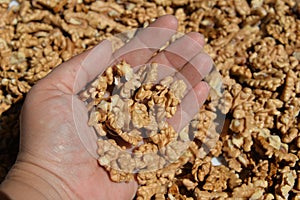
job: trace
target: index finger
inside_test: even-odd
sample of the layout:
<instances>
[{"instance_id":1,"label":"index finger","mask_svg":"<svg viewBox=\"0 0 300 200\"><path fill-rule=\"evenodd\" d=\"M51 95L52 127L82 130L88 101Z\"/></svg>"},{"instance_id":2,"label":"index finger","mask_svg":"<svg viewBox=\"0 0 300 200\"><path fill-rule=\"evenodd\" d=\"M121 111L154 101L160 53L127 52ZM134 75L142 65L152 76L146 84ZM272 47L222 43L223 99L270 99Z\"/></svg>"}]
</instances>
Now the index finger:
<instances>
[{"instance_id":1,"label":"index finger","mask_svg":"<svg viewBox=\"0 0 300 200\"><path fill-rule=\"evenodd\" d=\"M119 49L113 54L114 62L117 62L122 60L126 60L126 62L133 66L137 66L143 64L149 60L157 50L161 48L170 38L176 31L177 27L177 20L174 16L170 15L166 15L159 18L148 27L144 29L139 30L135 36L135 37L130 40L127 44Z\"/></svg>"}]
</instances>

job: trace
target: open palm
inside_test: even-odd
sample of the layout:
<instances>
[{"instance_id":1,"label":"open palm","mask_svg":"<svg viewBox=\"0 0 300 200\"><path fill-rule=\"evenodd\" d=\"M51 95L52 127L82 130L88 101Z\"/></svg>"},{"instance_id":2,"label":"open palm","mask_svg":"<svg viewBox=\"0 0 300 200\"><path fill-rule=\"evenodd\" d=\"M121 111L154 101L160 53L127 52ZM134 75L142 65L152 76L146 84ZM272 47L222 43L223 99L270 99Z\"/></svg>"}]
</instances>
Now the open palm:
<instances>
[{"instance_id":1,"label":"open palm","mask_svg":"<svg viewBox=\"0 0 300 200\"><path fill-rule=\"evenodd\" d=\"M172 67L179 71L189 80L191 87L181 105L187 107L173 119L174 125L181 118L184 125L194 116L207 97L209 88L201 79L208 73L212 66L211 58L202 52L203 39L199 33L190 33L175 42L154 57L152 48L145 48L152 45L159 47L165 44L175 32L178 23L174 17L168 15L160 18L147 28L140 31L131 42L113 54L110 42L104 41L93 49L83 53L60 65L47 76L36 84L29 93L26 99L21 116L21 141L20 152L16 164L17 168L28 170L32 173L36 173L44 180L50 182L54 190L59 193L61 199L133 199L137 186L137 182L123 183L115 183L111 181L104 169L97 164L96 153L96 138L92 128L87 125L88 116L86 107L76 94L87 84L104 71L115 57L124 59L129 63L134 66L153 61ZM155 27L162 30L155 33L150 29ZM176 52L182 52L179 57ZM191 97L192 93L197 99Z\"/></svg>"}]
</instances>

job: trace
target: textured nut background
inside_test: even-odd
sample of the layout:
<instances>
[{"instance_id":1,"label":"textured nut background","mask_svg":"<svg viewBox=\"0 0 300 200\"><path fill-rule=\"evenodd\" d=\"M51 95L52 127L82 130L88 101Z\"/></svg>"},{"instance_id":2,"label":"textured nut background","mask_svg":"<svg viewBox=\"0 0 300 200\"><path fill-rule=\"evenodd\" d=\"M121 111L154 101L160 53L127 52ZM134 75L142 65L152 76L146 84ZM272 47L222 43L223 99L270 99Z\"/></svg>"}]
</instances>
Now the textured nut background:
<instances>
[{"instance_id":1,"label":"textured nut background","mask_svg":"<svg viewBox=\"0 0 300 200\"><path fill-rule=\"evenodd\" d=\"M212 57L223 78L224 93L227 97L221 102L216 102L212 96L191 125L196 128L194 141L187 152L177 161L166 169L137 175L137 179L140 185L136 199L150 199L153 195L157 199L222 199L226 198L277 199L300 199L299 159L300 155L300 123L299 119L300 101L300 18L300 2L296 0L225 0L155 0L147 2L141 0L117 1L74 0L70 1L26 0L19 0L20 5L8 9L9 0L2 0L0 4L0 156L0 178L4 177L14 161L18 150L19 127L18 122L19 111L26 94L31 87L60 63L96 44L104 38L131 28L143 27L159 16L166 14L173 14L179 19L179 31L185 32L196 31L204 35L207 43L204 48ZM207 126L216 118L211 111L218 109L226 114L226 121L219 141L210 140L218 144L203 160L198 158L205 149L199 149L205 137ZM111 175L117 180L127 180L129 176L112 171ZM224 165L216 166L210 164L213 157L220 157ZM211 184L218 180L218 184Z\"/></svg>"}]
</instances>

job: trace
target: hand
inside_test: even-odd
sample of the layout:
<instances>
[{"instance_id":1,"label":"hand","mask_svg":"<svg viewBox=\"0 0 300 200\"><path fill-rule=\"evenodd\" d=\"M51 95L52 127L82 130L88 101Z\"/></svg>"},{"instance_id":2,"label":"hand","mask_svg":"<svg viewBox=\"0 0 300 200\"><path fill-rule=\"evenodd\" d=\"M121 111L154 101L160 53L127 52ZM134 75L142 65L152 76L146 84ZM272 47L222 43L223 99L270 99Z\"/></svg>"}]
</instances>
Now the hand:
<instances>
[{"instance_id":1,"label":"hand","mask_svg":"<svg viewBox=\"0 0 300 200\"><path fill-rule=\"evenodd\" d=\"M84 88L86 84L104 71L115 57L124 59L133 66L148 62L155 62L174 67L188 79L192 86L182 102L183 106L190 105L183 112L178 114L171 123L176 123L179 117L184 119L184 125L198 112L199 106L203 104L208 94L209 88L207 84L200 81L212 68L212 59L201 51L204 43L202 36L197 33L190 33L175 42L154 57L150 57L155 53L148 45L161 46L168 41L177 28L177 21L173 16L167 15L158 19L147 28L142 30L125 46L113 54L110 42L104 41L91 50L85 52L60 65L47 76L36 84L27 95L21 115L21 126L20 151L15 164L0 188L13 199L132 199L136 192L137 182L121 183L113 183L104 169L98 165L97 160L91 151L87 150L86 145L89 144L93 147L97 142L92 128L87 126L88 115L85 105L77 96L78 92ZM156 32L155 38L150 27L162 28L162 31ZM198 103L191 102L190 93L196 96ZM74 117L80 120L79 124L74 122ZM178 56L176 52L183 56Z\"/></svg>"}]
</instances>

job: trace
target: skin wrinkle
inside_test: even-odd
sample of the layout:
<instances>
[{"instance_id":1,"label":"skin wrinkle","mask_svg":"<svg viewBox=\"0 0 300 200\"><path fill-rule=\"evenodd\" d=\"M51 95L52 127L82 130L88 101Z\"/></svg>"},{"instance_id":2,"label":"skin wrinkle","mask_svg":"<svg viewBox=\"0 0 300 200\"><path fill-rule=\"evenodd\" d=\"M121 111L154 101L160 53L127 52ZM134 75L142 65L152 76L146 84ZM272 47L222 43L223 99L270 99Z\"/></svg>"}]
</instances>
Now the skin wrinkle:
<instances>
[{"instance_id":1,"label":"skin wrinkle","mask_svg":"<svg viewBox=\"0 0 300 200\"><path fill-rule=\"evenodd\" d=\"M124 51L126 52L120 55L116 55L118 56L116 57L121 59L119 60L123 60L126 55L127 54L131 54L135 52L133 51L140 51L139 54L141 58L146 57L146 55L151 54L153 54L153 50L152 52L143 41L144 40L138 39L140 38L135 38L135 40L134 40L129 43L128 44L130 48L130 45L130 44L134 43L134 45L143 47L141 48L131 47L132 48L134 48L134 50L131 49L131 51ZM140 52L143 52L144 56L143 55L142 57ZM138 63L142 63L142 60L138 62ZM128 63L130 64L129 61ZM135 65L137 64L132 64Z\"/></svg>"},{"instance_id":2,"label":"skin wrinkle","mask_svg":"<svg viewBox=\"0 0 300 200\"><path fill-rule=\"evenodd\" d=\"M55 96L48 98L44 99L41 101L38 102L41 103L41 104L46 102L50 100L54 100L58 98L60 98L66 95L70 95L69 94L61 93L63 94L58 94ZM50 92L52 89L49 89ZM53 90L55 90L54 88ZM73 96L72 94L71 96Z\"/></svg>"},{"instance_id":3,"label":"skin wrinkle","mask_svg":"<svg viewBox=\"0 0 300 200\"><path fill-rule=\"evenodd\" d=\"M38 190L37 189L33 187L29 184L24 181L22 180L24 179L19 179L15 177L13 177L9 179L11 180L22 183L23 184L30 188L31 188L37 192L42 196L47 199L50 199L48 198Z\"/></svg>"},{"instance_id":4,"label":"skin wrinkle","mask_svg":"<svg viewBox=\"0 0 300 200\"><path fill-rule=\"evenodd\" d=\"M35 166L41 168L41 169L46 171L59 179L61 182L67 185L67 183L64 183L64 181L58 176L53 173L42 166L29 161L25 161L20 158L20 160L18 157L18 159L21 163L19 164L27 164ZM36 176L40 178L46 183L48 183L46 182L50 180L46 180L43 177L33 173L28 170L23 169L19 168L19 169L17 168L19 167L15 166L16 169L26 171L28 173ZM49 184L51 188L53 188L56 193L60 196L61 196L57 189L50 184ZM25 184L30 186L30 187L32 186L22 181ZM40 193L41 192L32 187L34 189ZM35 156L31 154L31 156L32 156L34 157ZM70 197L67 193L66 194ZM28 153L30 154L29 151ZM41 194L44 196L42 193ZM63 199L62 197L61 199Z\"/></svg>"},{"instance_id":5,"label":"skin wrinkle","mask_svg":"<svg viewBox=\"0 0 300 200\"><path fill-rule=\"evenodd\" d=\"M51 73L49 76L45 77L46 78L38 82L47 82L47 87L51 88L52 85L53 89L54 90L55 90L63 92L65 94L73 94L73 88L70 87L66 81L64 77L59 77L62 79L59 82L53 81L53 79L51 75Z\"/></svg>"},{"instance_id":6,"label":"skin wrinkle","mask_svg":"<svg viewBox=\"0 0 300 200\"><path fill-rule=\"evenodd\" d=\"M193 77L187 76L190 74L186 74L186 75L181 72L186 69L189 66L186 66L190 63L188 63L182 67L178 73L177 71L175 75L174 76L178 79L179 79L179 75L182 76L187 80L189 80L188 83L190 84L186 84L190 87L188 87L188 91L189 91L199 83L198 78L196 75L192 76ZM200 71L195 67L193 67L191 68L196 69L197 73L201 75L200 76L199 80L203 80L203 78L208 74L202 74L204 75L203 77L201 73L199 73ZM211 64L210 66L212 67L213 65ZM188 69L187 72L190 72ZM196 56L198 56L197 54Z\"/></svg>"},{"instance_id":7,"label":"skin wrinkle","mask_svg":"<svg viewBox=\"0 0 300 200\"><path fill-rule=\"evenodd\" d=\"M79 71L76 75L75 79L76 81L77 79L77 78L79 75L79 73L81 77L83 76L82 73L84 73L86 75L85 80L88 80L89 75L90 76L85 68L80 65L80 67ZM78 89L74 89L77 88L79 88L79 85L75 80L73 88L72 89L72 94L75 94ZM101 73L103 73L102 71Z\"/></svg>"},{"instance_id":8,"label":"skin wrinkle","mask_svg":"<svg viewBox=\"0 0 300 200\"><path fill-rule=\"evenodd\" d=\"M183 67L180 71L181 71L189 66L186 65L192 65L191 67L197 70L197 71L200 75L201 76L201 80L206 76L210 73L209 72L213 67L213 61L207 53L201 52L196 55L188 62Z\"/></svg>"},{"instance_id":9,"label":"skin wrinkle","mask_svg":"<svg viewBox=\"0 0 300 200\"><path fill-rule=\"evenodd\" d=\"M17 159L22 163L22 162L26 164L27 163L40 168L43 170L47 171L50 175L52 175L57 178L58 178L61 183L62 183L63 187L63 188L68 189L69 189L74 193L76 193L76 191L72 191L71 186L65 181L63 177L58 174L53 173L52 171L46 168L42 165L40 165L36 163L28 161L22 159L22 156L19 156L21 157ZM27 151L28 155L34 157L32 158L36 158L37 157L33 154ZM65 191L66 193L69 197L69 199L72 199L67 191ZM55 189L55 191L58 191L56 188L51 185L51 187ZM39 176L41 178L47 183L47 182L44 178ZM47 161L45 162L50 162L51 164L51 160ZM60 195L59 191L58 193ZM78 196L78 195L79 194L75 195ZM37 174L36 176L38 176Z\"/></svg>"},{"instance_id":10,"label":"skin wrinkle","mask_svg":"<svg viewBox=\"0 0 300 200\"><path fill-rule=\"evenodd\" d=\"M63 92L65 94L73 94L74 92L74 88L70 88L72 87L68 86L67 82L66 84L65 81L62 81L59 83L55 83L55 82L50 85L52 85L59 91Z\"/></svg>"},{"instance_id":11,"label":"skin wrinkle","mask_svg":"<svg viewBox=\"0 0 300 200\"><path fill-rule=\"evenodd\" d=\"M116 64L122 61L123 59L124 61L124 58L131 54L136 54L137 51L139 55L141 55L141 51L144 51L145 49L145 47L141 48L135 48L135 50L131 50L130 53L126 52L125 52L122 54L115 57L115 55L113 55L113 60L111 61L109 66L115 65ZM131 67L135 68L139 66L143 64L138 64ZM141 58L146 56L140 56ZM140 61L139 63L141 63Z\"/></svg>"}]
</instances>

